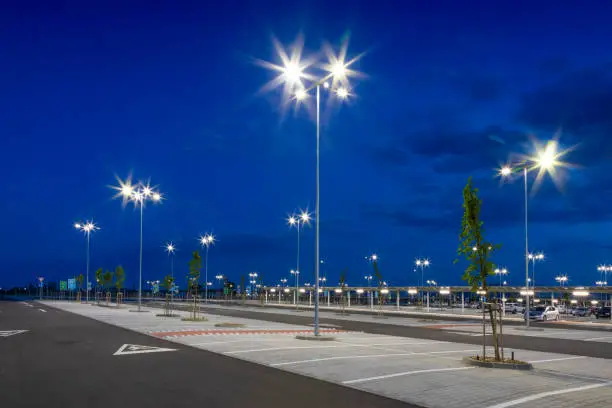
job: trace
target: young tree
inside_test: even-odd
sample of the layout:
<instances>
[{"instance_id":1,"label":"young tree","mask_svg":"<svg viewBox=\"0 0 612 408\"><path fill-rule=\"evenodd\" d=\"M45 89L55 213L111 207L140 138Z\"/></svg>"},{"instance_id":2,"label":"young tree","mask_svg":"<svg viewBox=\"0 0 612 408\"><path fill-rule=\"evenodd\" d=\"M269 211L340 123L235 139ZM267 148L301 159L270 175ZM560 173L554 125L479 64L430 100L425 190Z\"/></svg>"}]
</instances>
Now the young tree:
<instances>
[{"instance_id":1,"label":"young tree","mask_svg":"<svg viewBox=\"0 0 612 408\"><path fill-rule=\"evenodd\" d=\"M174 278L170 275L166 275L164 278L163 283L162 283L164 288L166 292L166 295L164 311L166 316L170 316L172 314L171 307L171 302L172 292L174 285Z\"/></svg>"},{"instance_id":2,"label":"young tree","mask_svg":"<svg viewBox=\"0 0 612 408\"><path fill-rule=\"evenodd\" d=\"M202 260L200 255L198 251L194 251L193 256L189 263L189 274L188 281L194 298L192 314L192 319L197 321L198 315L198 289L199 283L200 273L202 266Z\"/></svg>"},{"instance_id":3,"label":"young tree","mask_svg":"<svg viewBox=\"0 0 612 408\"><path fill-rule=\"evenodd\" d=\"M81 294L83 286L83 281L84 277L83 274L79 274L76 278L76 280L78 288L78 297L77 301L80 301L81 299Z\"/></svg>"},{"instance_id":4,"label":"young tree","mask_svg":"<svg viewBox=\"0 0 612 408\"><path fill-rule=\"evenodd\" d=\"M122 266L120 265L118 266L117 266L114 273L115 279L115 286L117 291L116 296L117 301L117 305L118 307L121 301L121 291L124 285L125 277L125 272Z\"/></svg>"},{"instance_id":5,"label":"young tree","mask_svg":"<svg viewBox=\"0 0 612 408\"><path fill-rule=\"evenodd\" d=\"M100 301L100 287L103 283L103 275L104 273L102 268L98 268L95 272L96 286L96 297L98 300L98 305Z\"/></svg>"},{"instance_id":6,"label":"young tree","mask_svg":"<svg viewBox=\"0 0 612 408\"><path fill-rule=\"evenodd\" d=\"M109 271L106 271L102 276L103 288L106 289L106 304L108 305L111 295L110 290L112 285L113 277L113 273Z\"/></svg>"},{"instance_id":7,"label":"young tree","mask_svg":"<svg viewBox=\"0 0 612 408\"><path fill-rule=\"evenodd\" d=\"M495 265L491 261L491 255L501 247L487 241L484 236L484 224L480 218L482 202L478 195L479 190L473 186L471 176L463 190L463 214L457 254L468 261L468 265L465 270L462 278L471 286L473 292L481 291L486 292L488 288L487 277L494 274ZM500 354L500 349L497 334L496 320L493 305L488 307L492 329L492 334L496 361L500 361L504 358ZM484 317L485 309L487 305L483 304L483 359L486 359L485 322Z\"/></svg>"}]
</instances>

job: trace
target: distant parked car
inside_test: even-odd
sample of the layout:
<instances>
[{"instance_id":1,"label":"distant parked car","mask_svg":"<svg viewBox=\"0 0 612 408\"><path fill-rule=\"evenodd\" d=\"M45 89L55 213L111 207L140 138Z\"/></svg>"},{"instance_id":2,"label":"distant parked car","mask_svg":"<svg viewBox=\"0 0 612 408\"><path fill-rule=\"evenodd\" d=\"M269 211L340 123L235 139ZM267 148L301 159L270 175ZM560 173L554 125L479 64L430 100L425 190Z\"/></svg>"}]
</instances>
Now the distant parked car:
<instances>
[{"instance_id":1,"label":"distant parked car","mask_svg":"<svg viewBox=\"0 0 612 408\"><path fill-rule=\"evenodd\" d=\"M574 309L573 309L571 313L573 316L580 317L585 317L590 315L591 314L591 310L589 308L583 307L579 307Z\"/></svg>"},{"instance_id":2,"label":"distant parked car","mask_svg":"<svg viewBox=\"0 0 612 408\"><path fill-rule=\"evenodd\" d=\"M505 303L505 312L514 314L519 313L523 313L525 312L525 308L522 304L516 303Z\"/></svg>"},{"instance_id":3,"label":"distant parked car","mask_svg":"<svg viewBox=\"0 0 612 408\"><path fill-rule=\"evenodd\" d=\"M528 315L530 320L539 320L544 321L555 320L559 320L559 312L555 307L551 306L535 306L537 307L532 307L529 311ZM525 320L527 317L527 313L525 313Z\"/></svg>"},{"instance_id":4,"label":"distant parked car","mask_svg":"<svg viewBox=\"0 0 612 408\"><path fill-rule=\"evenodd\" d=\"M611 307L601 307L596 311L595 315L597 319L602 318L610 318L611 316Z\"/></svg>"}]
</instances>

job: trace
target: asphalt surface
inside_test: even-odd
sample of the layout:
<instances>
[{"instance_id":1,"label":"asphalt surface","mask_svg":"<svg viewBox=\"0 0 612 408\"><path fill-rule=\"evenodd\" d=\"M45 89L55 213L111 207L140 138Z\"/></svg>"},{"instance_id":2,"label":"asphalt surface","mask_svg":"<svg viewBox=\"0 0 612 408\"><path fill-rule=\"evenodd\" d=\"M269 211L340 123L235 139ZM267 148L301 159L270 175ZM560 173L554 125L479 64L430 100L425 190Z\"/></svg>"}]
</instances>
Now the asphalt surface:
<instances>
[{"instance_id":1,"label":"asphalt surface","mask_svg":"<svg viewBox=\"0 0 612 408\"><path fill-rule=\"evenodd\" d=\"M366 333L425 339L430 340L454 342L467 344L482 345L482 337L472 337L443 330L431 328L385 324L383 319L372 317L373 323L340 319L320 318L320 324L334 324L346 330L362 331ZM612 348L609 343L587 342L578 340L558 339L539 337L511 335L503 334L503 344L506 349L518 349L601 358L612 359ZM295 315L258 312L258 307L252 307L253 310L209 308L202 306L202 310L212 314L234 317L238 317L301 325L312 324L312 317L301 313L295 313ZM491 336L487 336L487 344L492 345Z\"/></svg>"},{"instance_id":2,"label":"asphalt surface","mask_svg":"<svg viewBox=\"0 0 612 408\"><path fill-rule=\"evenodd\" d=\"M13 408L50 406L67 407L107 407L120 406L145 407L193 407L201 403L211 407L265 407L285 405L295 408L354 406L391 408L398 407L409 408L418 406L244 361L172 343L32 302L30 307L21 302L2 301L0 305L0 330L29 330L24 333L7 337L0 337L0 405ZM178 351L116 356L112 355L124 344L171 348Z\"/></svg>"}]
</instances>

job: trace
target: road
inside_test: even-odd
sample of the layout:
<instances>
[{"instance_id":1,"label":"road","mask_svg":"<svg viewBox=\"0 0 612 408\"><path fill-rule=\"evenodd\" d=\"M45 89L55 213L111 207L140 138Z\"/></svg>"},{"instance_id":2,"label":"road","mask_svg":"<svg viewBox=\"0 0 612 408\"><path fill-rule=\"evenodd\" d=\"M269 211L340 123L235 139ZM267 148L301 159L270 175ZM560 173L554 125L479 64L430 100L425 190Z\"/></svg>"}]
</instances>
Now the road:
<instances>
[{"instance_id":1,"label":"road","mask_svg":"<svg viewBox=\"0 0 612 408\"><path fill-rule=\"evenodd\" d=\"M373 318L371 323L367 322L343 319L321 318L319 323L336 325L348 330L362 331L366 333L426 339L433 340L482 345L482 337L470 337L448 331L433 328L385 324L383 319L377 319ZM504 347L510 349L518 349L601 358L612 359L612 348L609 343L598 343L575 340L546 338L504 334ZM202 306L202 309L210 313L227 316L247 318L301 325L307 325L312 323L312 316L309 312L290 314L274 313L269 311L265 313L258 311L258 307L253 307L246 310L242 308L233 309ZM490 336L488 336L488 344L492 345Z\"/></svg>"},{"instance_id":2,"label":"road","mask_svg":"<svg viewBox=\"0 0 612 408\"><path fill-rule=\"evenodd\" d=\"M292 408L333 407L339 404L349 406L418 408L418 406L244 361L172 343L32 302L14 302L2 301L0 305L0 331L28 330L20 334L0 338L0 377L2 406L19 407L59 406L64 407L107 407L118 406L149 407L192 407L200 402L213 407L275 406L289 403ZM170 348L177 351L113 356L115 352L125 344Z\"/></svg>"}]
</instances>

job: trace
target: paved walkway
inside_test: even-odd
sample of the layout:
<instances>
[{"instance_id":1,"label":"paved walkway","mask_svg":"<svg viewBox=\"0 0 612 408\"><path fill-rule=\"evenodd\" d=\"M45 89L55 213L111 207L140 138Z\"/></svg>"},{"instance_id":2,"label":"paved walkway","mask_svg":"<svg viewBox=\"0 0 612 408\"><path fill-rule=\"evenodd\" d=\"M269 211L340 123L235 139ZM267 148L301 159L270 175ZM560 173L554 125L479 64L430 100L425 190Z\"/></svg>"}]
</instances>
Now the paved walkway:
<instances>
[{"instance_id":1,"label":"paved walkway","mask_svg":"<svg viewBox=\"0 0 612 408\"><path fill-rule=\"evenodd\" d=\"M184 322L177 318L156 317L160 309L149 309L150 313L132 313L127 309L104 308L82 304L53 302L48 305L174 342L332 382L428 407L477 407L500 408L516 406L521 407L607 407L612 399L612 365L606 360L586 357L519 350L513 350L517 358L531 362L536 368L529 372L475 368L463 364L462 357L480 353L480 348L474 345L360 333L328 328L337 340L329 342L312 342L296 340L294 333L311 330L308 326L301 326L206 314L207 322ZM217 323L243 324L244 328L218 328Z\"/></svg>"}]
</instances>

